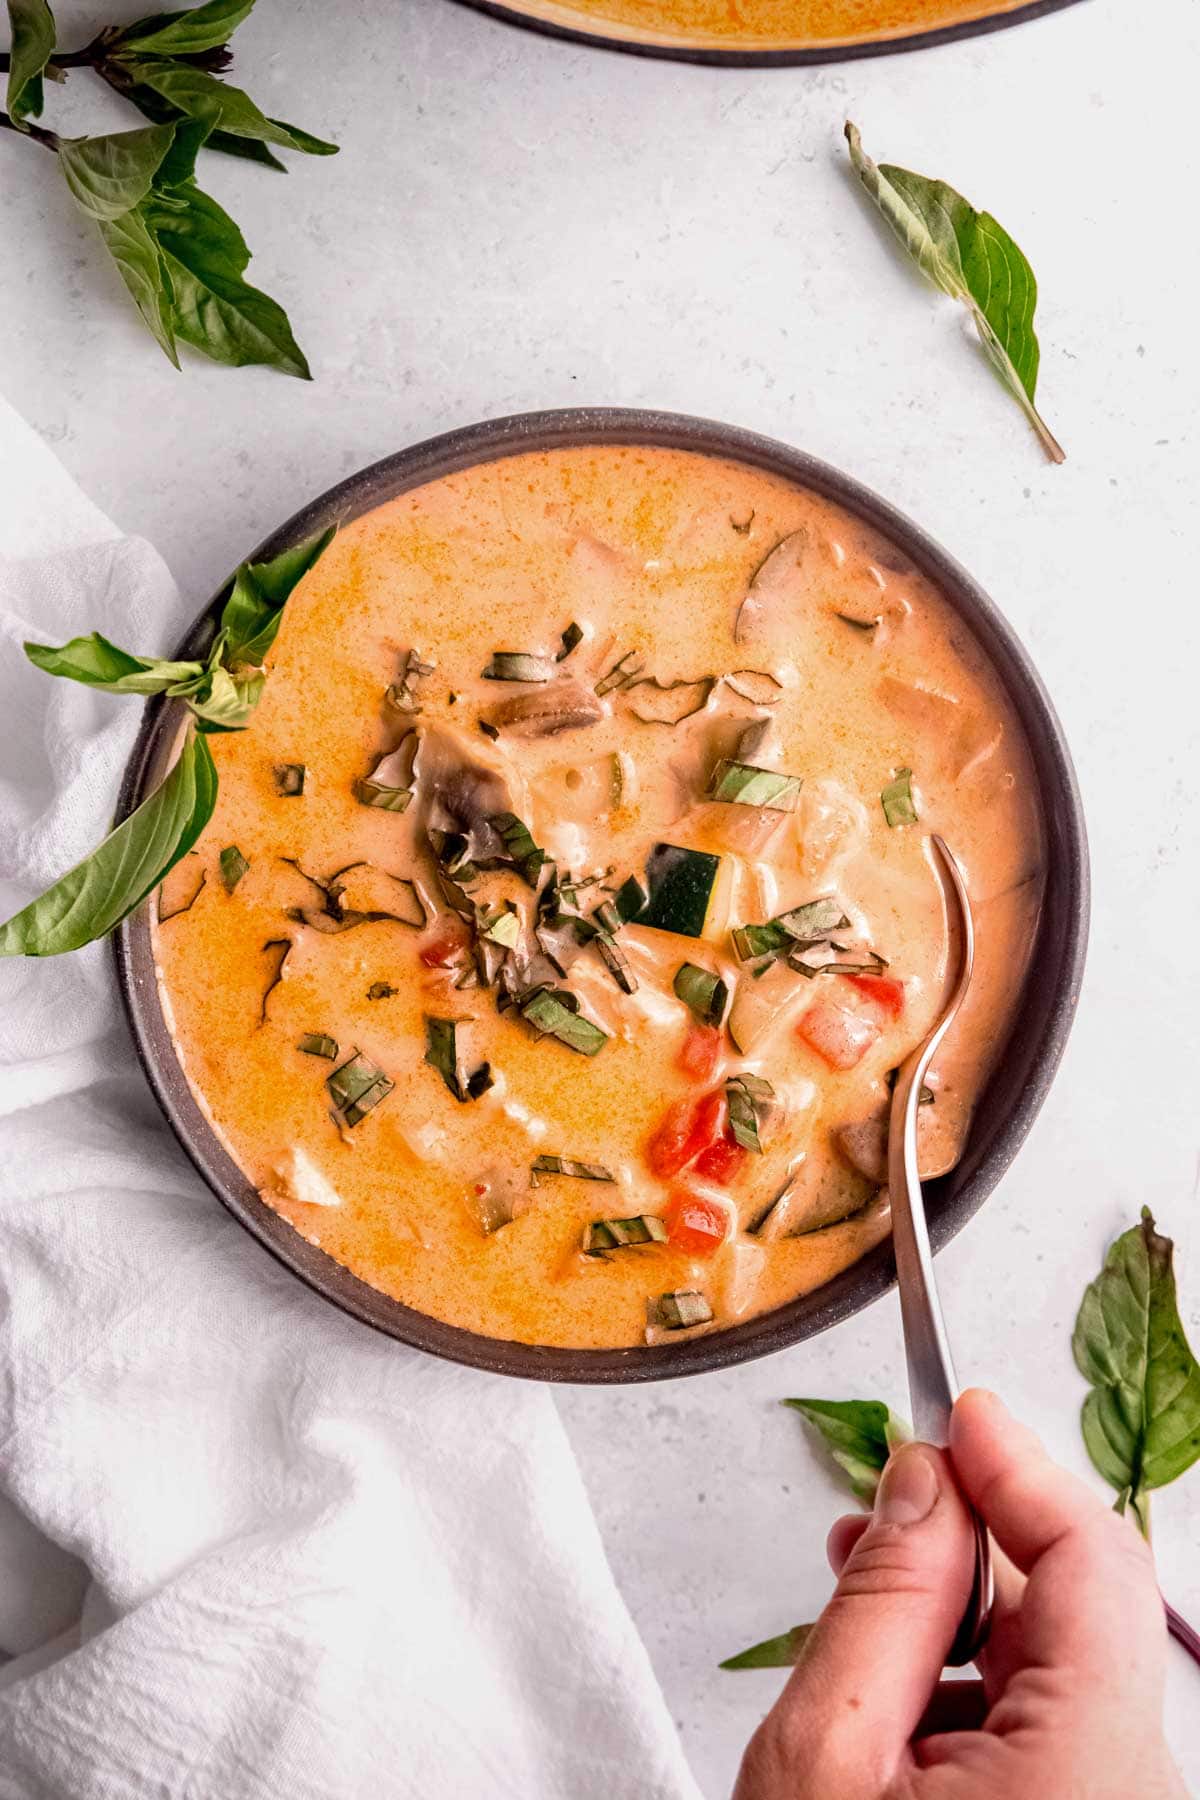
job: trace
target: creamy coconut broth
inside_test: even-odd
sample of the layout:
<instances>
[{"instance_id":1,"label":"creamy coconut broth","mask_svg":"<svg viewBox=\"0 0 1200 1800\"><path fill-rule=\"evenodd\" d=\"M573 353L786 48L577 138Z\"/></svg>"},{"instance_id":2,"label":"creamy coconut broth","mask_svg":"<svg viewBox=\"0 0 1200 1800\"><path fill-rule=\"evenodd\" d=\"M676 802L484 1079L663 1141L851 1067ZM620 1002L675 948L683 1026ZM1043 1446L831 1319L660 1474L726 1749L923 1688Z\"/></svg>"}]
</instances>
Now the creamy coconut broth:
<instances>
[{"instance_id":1,"label":"creamy coconut broth","mask_svg":"<svg viewBox=\"0 0 1200 1800\"><path fill-rule=\"evenodd\" d=\"M1026 0L532 0L526 7L534 16L565 25L585 26L602 33L605 26L615 27L638 41L676 43L723 48L773 48L860 42L943 28L1015 9Z\"/></svg>"},{"instance_id":2,"label":"creamy coconut broth","mask_svg":"<svg viewBox=\"0 0 1200 1800\"><path fill-rule=\"evenodd\" d=\"M559 1346L621 1346L721 1328L794 1298L851 1263L889 1230L882 1161L889 1074L931 1024L944 978L945 922L926 838L939 830L964 863L978 927L977 977L921 1107L923 1171L954 1165L978 1094L1008 1032L1036 928L1043 838L1028 750L999 682L960 619L900 554L839 507L750 467L692 454L607 446L514 457L431 483L346 526L289 602L251 729L210 739L221 784L214 820L162 890L155 949L179 1055L202 1108L263 1197L305 1237L381 1291L436 1317L490 1336Z\"/></svg>"}]
</instances>

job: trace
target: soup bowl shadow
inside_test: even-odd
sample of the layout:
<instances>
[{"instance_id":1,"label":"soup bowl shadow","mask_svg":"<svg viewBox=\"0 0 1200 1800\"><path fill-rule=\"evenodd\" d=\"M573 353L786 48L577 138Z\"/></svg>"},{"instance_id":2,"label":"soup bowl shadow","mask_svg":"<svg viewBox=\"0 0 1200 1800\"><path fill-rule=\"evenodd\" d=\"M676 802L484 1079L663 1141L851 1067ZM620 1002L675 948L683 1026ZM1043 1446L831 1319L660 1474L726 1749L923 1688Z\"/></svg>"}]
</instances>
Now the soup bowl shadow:
<instances>
[{"instance_id":1,"label":"soup bowl shadow","mask_svg":"<svg viewBox=\"0 0 1200 1800\"><path fill-rule=\"evenodd\" d=\"M1045 893L1031 962L1008 1043L977 1105L964 1157L950 1174L925 1184L930 1233L935 1252L947 1244L977 1211L1014 1158L1050 1087L1069 1034L1083 971L1089 914L1088 856L1082 804L1062 729L1035 669L1011 627L975 581L928 536L883 500L834 468L783 444L722 423L660 412L601 408L530 413L479 424L412 446L352 476L304 508L257 549L255 559L274 555L316 530L351 521L400 494L458 471L516 454L595 445L657 446L738 461L781 477L836 502L885 536L935 584L968 626L994 666L1023 725L1032 754L1044 817L1047 849ZM123 923L114 939L119 986L138 1054L152 1089L184 1149L216 1196L261 1244L326 1300L406 1345L496 1374L579 1383L616 1383L672 1378L733 1365L796 1344L848 1318L884 1294L896 1281L890 1241L885 1241L829 1282L785 1305L720 1331L660 1345L598 1350L532 1345L473 1333L407 1307L372 1288L306 1240L264 1201L227 1151L193 1095L176 1052L157 983L148 903ZM179 701L151 700L123 780L117 818L125 817L161 779L170 763L183 717ZM202 652L211 640L225 585L175 653L183 660Z\"/></svg>"}]
</instances>

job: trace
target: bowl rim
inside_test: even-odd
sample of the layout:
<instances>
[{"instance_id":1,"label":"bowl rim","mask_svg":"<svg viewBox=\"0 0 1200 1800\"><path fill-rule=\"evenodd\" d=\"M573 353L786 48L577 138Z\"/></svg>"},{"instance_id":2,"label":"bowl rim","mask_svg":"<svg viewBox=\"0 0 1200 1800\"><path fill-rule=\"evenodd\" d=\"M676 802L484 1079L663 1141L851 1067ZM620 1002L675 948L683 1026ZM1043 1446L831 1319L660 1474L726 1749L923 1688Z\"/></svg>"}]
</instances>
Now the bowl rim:
<instances>
[{"instance_id":1,"label":"bowl rim","mask_svg":"<svg viewBox=\"0 0 1200 1800\"><path fill-rule=\"evenodd\" d=\"M456 0L461 4L506 24L547 37L612 52L709 66L785 68L861 59L940 46L1025 23L1080 3L1080 0L1029 0L1016 8L984 14L978 18L893 37L824 46L758 50L709 48L636 41L536 17L505 0Z\"/></svg>"},{"instance_id":2,"label":"bowl rim","mask_svg":"<svg viewBox=\"0 0 1200 1800\"><path fill-rule=\"evenodd\" d=\"M1037 772L1047 841L1046 888L1033 956L1007 1047L975 1110L978 1121L993 1090L1011 1087L998 1106L998 1124L982 1146L971 1146L951 1174L927 1185L931 1243L937 1253L973 1216L1012 1161L1040 1109L1061 1060L1074 1016L1086 955L1091 890L1082 800L1062 728L1034 665L1012 627L974 579L930 537L888 502L829 464L759 433L705 418L637 408L575 407L488 419L411 445L351 475L304 506L251 553L254 560L270 556L332 523L347 523L406 491L468 468L522 453L572 447L638 445L697 452L764 470L840 504L885 536L935 582L983 648L1021 718ZM659 1380L724 1368L788 1347L843 1321L880 1297L896 1282L890 1236L820 1289L727 1329L656 1346L601 1350L535 1345L484 1336L426 1315L373 1289L306 1239L262 1200L201 1111L177 1057L158 992L148 902L119 926L113 941L120 994L139 1060L167 1120L201 1176L234 1217L280 1261L329 1302L406 1345L492 1373L585 1384ZM165 770L182 720L181 703L159 696L148 703L121 785L116 817L123 820ZM174 655L193 656L209 640L228 579L201 614ZM1034 980L1045 960L1052 966L1049 978Z\"/></svg>"}]
</instances>

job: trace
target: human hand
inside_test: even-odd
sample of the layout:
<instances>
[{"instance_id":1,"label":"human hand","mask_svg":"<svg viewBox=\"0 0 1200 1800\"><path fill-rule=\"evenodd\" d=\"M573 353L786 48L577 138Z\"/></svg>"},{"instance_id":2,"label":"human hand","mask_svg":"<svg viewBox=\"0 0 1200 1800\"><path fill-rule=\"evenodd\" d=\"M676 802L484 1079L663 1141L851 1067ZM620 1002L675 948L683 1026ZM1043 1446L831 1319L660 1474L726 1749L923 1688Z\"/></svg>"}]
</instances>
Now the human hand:
<instances>
[{"instance_id":1,"label":"human hand","mask_svg":"<svg viewBox=\"0 0 1200 1800\"><path fill-rule=\"evenodd\" d=\"M950 1434L953 1471L946 1453L918 1443L897 1450L883 1474L873 1516L840 1519L829 1536L829 1557L839 1582L783 1692L747 1748L733 1800L1128 1800L1188 1800L1163 1738L1161 1717L1166 1655L1164 1614L1149 1550L1133 1527L1049 1458L1032 1433L1015 1421L995 1395L974 1389L957 1401ZM997 1601L990 1641L981 1661L983 1681L939 1683L942 1667L967 1603L973 1569L972 1531L955 1475L997 1540Z\"/></svg>"}]
</instances>

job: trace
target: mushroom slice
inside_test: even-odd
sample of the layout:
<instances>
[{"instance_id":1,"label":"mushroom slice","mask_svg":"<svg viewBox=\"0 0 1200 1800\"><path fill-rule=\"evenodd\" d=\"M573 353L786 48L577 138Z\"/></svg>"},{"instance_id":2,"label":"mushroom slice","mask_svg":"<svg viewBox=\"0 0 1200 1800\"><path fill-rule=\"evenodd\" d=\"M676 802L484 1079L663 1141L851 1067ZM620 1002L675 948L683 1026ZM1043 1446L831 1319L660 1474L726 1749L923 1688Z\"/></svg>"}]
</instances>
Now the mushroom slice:
<instances>
[{"instance_id":1,"label":"mushroom slice","mask_svg":"<svg viewBox=\"0 0 1200 1800\"><path fill-rule=\"evenodd\" d=\"M780 540L754 572L737 614L733 638L739 646L786 647L788 636L794 638L797 621L796 605L802 594L802 570L810 547L810 532L803 527Z\"/></svg>"},{"instance_id":2,"label":"mushroom slice","mask_svg":"<svg viewBox=\"0 0 1200 1800\"><path fill-rule=\"evenodd\" d=\"M563 679L551 683L536 692L520 694L495 707L488 716L488 724L511 737L542 738L592 726L603 718L604 710L596 696L575 679Z\"/></svg>"}]
</instances>

